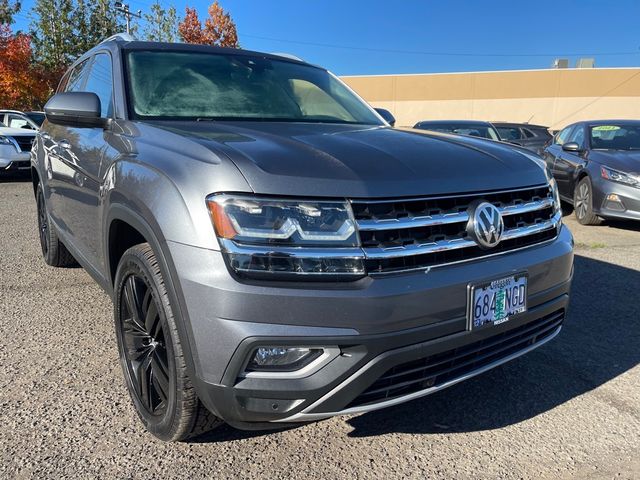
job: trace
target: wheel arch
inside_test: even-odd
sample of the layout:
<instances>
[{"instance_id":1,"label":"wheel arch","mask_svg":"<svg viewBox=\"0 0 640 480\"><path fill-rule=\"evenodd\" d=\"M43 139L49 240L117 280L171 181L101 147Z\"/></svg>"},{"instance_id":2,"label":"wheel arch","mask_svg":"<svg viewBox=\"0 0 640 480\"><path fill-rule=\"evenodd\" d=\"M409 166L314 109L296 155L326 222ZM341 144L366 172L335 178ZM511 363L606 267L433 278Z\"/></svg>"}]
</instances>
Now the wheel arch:
<instances>
[{"instance_id":1,"label":"wheel arch","mask_svg":"<svg viewBox=\"0 0 640 480\"><path fill-rule=\"evenodd\" d=\"M176 280L177 276L176 270L164 237L159 233L158 225L153 226L138 214L123 204L112 204L106 217L105 254L105 258L108 262L107 275L112 297L115 303L115 275L120 258L128 248L140 243L148 243L156 256L170 300L180 340L184 350L186 363L189 376L192 380L197 391L198 390L192 337L188 319L186 306L180 285ZM118 238L119 234L123 235L122 239Z\"/></svg>"},{"instance_id":2,"label":"wheel arch","mask_svg":"<svg viewBox=\"0 0 640 480\"><path fill-rule=\"evenodd\" d=\"M589 173L585 167L583 167L576 170L573 176L572 181L571 189L570 189L572 201L574 201L576 188L581 180L586 177L590 177Z\"/></svg>"}]
</instances>

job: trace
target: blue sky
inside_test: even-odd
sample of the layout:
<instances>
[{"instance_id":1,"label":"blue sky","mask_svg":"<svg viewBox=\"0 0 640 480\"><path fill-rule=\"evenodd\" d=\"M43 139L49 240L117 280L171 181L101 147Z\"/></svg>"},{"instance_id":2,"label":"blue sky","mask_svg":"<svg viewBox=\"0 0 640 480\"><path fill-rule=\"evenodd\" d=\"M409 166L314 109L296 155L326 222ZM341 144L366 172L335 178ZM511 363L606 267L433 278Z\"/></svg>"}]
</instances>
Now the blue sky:
<instances>
[{"instance_id":1,"label":"blue sky","mask_svg":"<svg viewBox=\"0 0 640 480\"><path fill-rule=\"evenodd\" d=\"M597 67L640 66L640 0L575 0L571 1L461 0L456 1L412 0L399 1L359 0L270 0L221 0L222 6L229 11L236 22L242 47L260 51L293 53L310 62L322 65L340 75L445 72L548 68L555 57L568 57L573 65L578 56L595 56ZM210 0L176 0L174 4L182 16L186 4L195 7L203 18ZM26 0L14 29L28 28L28 12L34 0ZM147 9L154 0L128 0L132 10Z\"/></svg>"}]
</instances>

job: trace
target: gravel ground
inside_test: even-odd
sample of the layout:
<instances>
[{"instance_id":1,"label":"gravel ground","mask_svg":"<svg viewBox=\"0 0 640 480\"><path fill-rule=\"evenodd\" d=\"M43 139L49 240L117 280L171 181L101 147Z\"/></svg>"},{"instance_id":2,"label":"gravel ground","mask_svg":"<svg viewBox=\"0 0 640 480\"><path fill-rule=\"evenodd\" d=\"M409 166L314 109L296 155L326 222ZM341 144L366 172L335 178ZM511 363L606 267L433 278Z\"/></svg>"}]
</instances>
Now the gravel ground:
<instances>
[{"instance_id":1,"label":"gravel ground","mask_svg":"<svg viewBox=\"0 0 640 480\"><path fill-rule=\"evenodd\" d=\"M193 443L167 444L156 440L144 431L129 402L117 358L110 300L82 269L52 269L41 260L36 231L35 205L30 183L11 179L0 183L0 478L160 478L400 478L640 478L640 314L637 306L640 281L640 225L622 223L586 229L566 219L577 240L576 272L571 307L564 331L556 340L524 357L457 386L411 403L364 415L332 419L294 429L272 433L241 432L225 427Z\"/></svg>"}]
</instances>

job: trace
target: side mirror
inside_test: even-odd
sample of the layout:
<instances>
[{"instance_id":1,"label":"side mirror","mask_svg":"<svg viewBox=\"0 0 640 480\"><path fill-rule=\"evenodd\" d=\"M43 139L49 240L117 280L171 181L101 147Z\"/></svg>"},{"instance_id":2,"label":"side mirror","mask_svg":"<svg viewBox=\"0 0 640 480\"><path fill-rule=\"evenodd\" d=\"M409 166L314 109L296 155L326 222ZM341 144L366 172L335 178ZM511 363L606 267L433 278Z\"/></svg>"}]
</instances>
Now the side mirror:
<instances>
[{"instance_id":1,"label":"side mirror","mask_svg":"<svg viewBox=\"0 0 640 480\"><path fill-rule=\"evenodd\" d=\"M101 106L99 97L95 93L89 92L65 92L54 95L46 104L44 108L47 120L54 124L65 125L75 127L98 127L102 128L106 127L109 119L101 118Z\"/></svg>"},{"instance_id":2,"label":"side mirror","mask_svg":"<svg viewBox=\"0 0 640 480\"><path fill-rule=\"evenodd\" d=\"M396 121L395 117L391 114L391 112L386 109L380 108L375 108L375 111L388 123L393 127L394 126Z\"/></svg>"},{"instance_id":3,"label":"side mirror","mask_svg":"<svg viewBox=\"0 0 640 480\"><path fill-rule=\"evenodd\" d=\"M576 153L580 153L582 150L578 143L574 142L569 142L562 145L562 148L564 151Z\"/></svg>"}]
</instances>

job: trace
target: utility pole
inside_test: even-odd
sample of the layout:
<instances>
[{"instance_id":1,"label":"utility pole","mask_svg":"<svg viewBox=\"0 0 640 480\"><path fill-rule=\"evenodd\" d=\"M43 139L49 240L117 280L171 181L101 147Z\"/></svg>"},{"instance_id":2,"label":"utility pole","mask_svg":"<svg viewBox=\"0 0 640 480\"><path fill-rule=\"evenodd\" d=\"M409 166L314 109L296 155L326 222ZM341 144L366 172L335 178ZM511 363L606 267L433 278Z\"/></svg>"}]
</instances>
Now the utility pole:
<instances>
[{"instance_id":1,"label":"utility pole","mask_svg":"<svg viewBox=\"0 0 640 480\"><path fill-rule=\"evenodd\" d=\"M125 15L126 19L126 30L127 34L130 34L130 23L131 17L141 18L142 11L138 9L137 13L131 12L128 4L125 4L119 1L115 1L115 7L117 11Z\"/></svg>"}]
</instances>

